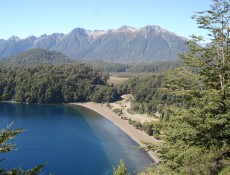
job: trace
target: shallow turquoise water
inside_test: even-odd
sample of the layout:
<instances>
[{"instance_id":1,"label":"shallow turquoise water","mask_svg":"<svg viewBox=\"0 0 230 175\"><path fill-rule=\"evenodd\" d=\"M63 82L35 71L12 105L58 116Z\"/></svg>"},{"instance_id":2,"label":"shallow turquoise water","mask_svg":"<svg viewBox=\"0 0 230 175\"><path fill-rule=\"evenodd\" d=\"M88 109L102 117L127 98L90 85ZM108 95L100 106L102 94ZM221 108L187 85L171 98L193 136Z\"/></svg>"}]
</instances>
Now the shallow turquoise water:
<instances>
[{"instance_id":1,"label":"shallow turquoise water","mask_svg":"<svg viewBox=\"0 0 230 175\"><path fill-rule=\"evenodd\" d=\"M95 112L82 107L73 107L65 105L32 105L20 104L0 103L0 127L2 128L14 121L13 128L24 128L26 131L18 135L13 142L18 150L12 152L1 154L0 158L6 158L4 161L0 162L0 167L10 168L20 165L25 169L30 168L38 164L49 162L43 170L46 174L50 173L60 175L73 175L77 174L86 175L95 175L112 174L113 166L115 166L119 163L120 159L123 159L128 169L132 172L138 172L142 170L150 164L154 163L143 150L137 149L137 143L132 140L123 132L113 124Z\"/></svg>"}]
</instances>

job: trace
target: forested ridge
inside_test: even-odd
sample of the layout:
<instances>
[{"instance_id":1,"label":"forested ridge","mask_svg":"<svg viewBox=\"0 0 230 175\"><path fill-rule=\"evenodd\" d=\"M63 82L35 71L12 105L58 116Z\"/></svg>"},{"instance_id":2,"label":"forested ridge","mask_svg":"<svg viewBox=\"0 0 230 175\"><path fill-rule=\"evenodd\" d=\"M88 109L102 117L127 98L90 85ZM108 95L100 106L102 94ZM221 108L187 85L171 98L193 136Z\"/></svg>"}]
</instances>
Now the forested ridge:
<instances>
[{"instance_id":1,"label":"forested ridge","mask_svg":"<svg viewBox=\"0 0 230 175\"><path fill-rule=\"evenodd\" d=\"M107 84L108 75L107 75L84 64L75 64L73 65L58 66L52 65L42 65L30 67L0 67L0 100L4 100L8 101L12 100L17 102L34 103L58 103L77 102L94 101L98 102L111 101L117 99L117 92L115 88L111 87Z\"/></svg>"},{"instance_id":2,"label":"forested ridge","mask_svg":"<svg viewBox=\"0 0 230 175\"><path fill-rule=\"evenodd\" d=\"M6 66L7 67L32 66L36 66L46 64L59 65L63 65L75 63L78 61L72 59L61 53L56 51L50 51L42 49L34 48L26 51L24 51L14 56L0 60L0 63Z\"/></svg>"}]
</instances>

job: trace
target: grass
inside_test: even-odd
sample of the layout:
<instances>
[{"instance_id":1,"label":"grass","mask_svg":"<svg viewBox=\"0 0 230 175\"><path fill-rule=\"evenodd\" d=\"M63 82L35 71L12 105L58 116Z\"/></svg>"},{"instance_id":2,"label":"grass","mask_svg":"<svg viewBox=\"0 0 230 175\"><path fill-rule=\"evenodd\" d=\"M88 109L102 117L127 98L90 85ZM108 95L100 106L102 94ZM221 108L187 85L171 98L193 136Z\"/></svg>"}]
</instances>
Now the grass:
<instances>
[{"instance_id":1,"label":"grass","mask_svg":"<svg viewBox=\"0 0 230 175\"><path fill-rule=\"evenodd\" d=\"M130 78L126 78L114 76L110 76L109 80L108 81L109 85L110 84L118 85L124 82Z\"/></svg>"},{"instance_id":2,"label":"grass","mask_svg":"<svg viewBox=\"0 0 230 175\"><path fill-rule=\"evenodd\" d=\"M111 77L112 76L113 76L121 78L125 78L140 77L141 78L146 77L154 74L152 73L139 73L125 72L111 72L109 73Z\"/></svg>"},{"instance_id":3,"label":"grass","mask_svg":"<svg viewBox=\"0 0 230 175\"><path fill-rule=\"evenodd\" d=\"M124 72L111 72L109 73L110 77L108 81L109 85L110 84L118 85L124 82L130 78L136 77L143 78L154 74L152 73L140 73Z\"/></svg>"}]
</instances>

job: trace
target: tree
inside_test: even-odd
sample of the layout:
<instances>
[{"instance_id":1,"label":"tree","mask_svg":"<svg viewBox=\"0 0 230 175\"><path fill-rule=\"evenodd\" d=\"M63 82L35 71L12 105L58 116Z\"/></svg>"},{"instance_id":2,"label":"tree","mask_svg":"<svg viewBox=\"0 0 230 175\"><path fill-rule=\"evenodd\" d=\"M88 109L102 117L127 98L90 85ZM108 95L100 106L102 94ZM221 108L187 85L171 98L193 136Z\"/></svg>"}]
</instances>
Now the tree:
<instances>
[{"instance_id":1,"label":"tree","mask_svg":"<svg viewBox=\"0 0 230 175\"><path fill-rule=\"evenodd\" d=\"M119 95L117 93L116 89L112 87L108 86L101 85L97 85L94 89L94 91L89 95L89 99L94 102L109 102L113 101L117 99Z\"/></svg>"},{"instance_id":2,"label":"tree","mask_svg":"<svg viewBox=\"0 0 230 175\"><path fill-rule=\"evenodd\" d=\"M164 114L161 120L162 133L164 133L164 141L159 148L159 152L163 161L156 169L154 174L194 174L198 175L207 174L211 175L229 172L230 160L229 161L230 151L230 142L229 138L230 128L230 59L229 45L230 41L229 35L230 5L230 0L214 0L210 10L199 12L193 17L197 22L199 28L207 30L210 42L204 47L200 46L200 42L204 41L203 37L193 35L192 40L188 42L189 52L181 56L184 67L168 73L167 82L162 90L175 96L177 100L176 104L164 108Z\"/></svg>"},{"instance_id":3,"label":"tree","mask_svg":"<svg viewBox=\"0 0 230 175\"><path fill-rule=\"evenodd\" d=\"M107 82L108 77L101 72L83 64L74 64L72 65L59 66L51 65L36 65L29 67L0 67L0 100L11 100L19 102L30 103L63 103L81 101L89 101L90 95L94 94L93 99L98 102L112 101L119 97L116 89L111 87Z\"/></svg>"},{"instance_id":4,"label":"tree","mask_svg":"<svg viewBox=\"0 0 230 175\"><path fill-rule=\"evenodd\" d=\"M8 152L14 150L14 144L10 143L8 142L13 139L15 135L19 134L19 133L23 132L23 129L19 129L15 130L11 129L12 124L1 130L0 131L0 153ZM7 170L3 168L0 168L0 175L34 175L39 173L44 166L45 165L38 165L31 169L25 170L23 170L20 166L12 169L11 170ZM4 160L3 159L0 161L0 162Z\"/></svg>"},{"instance_id":5,"label":"tree","mask_svg":"<svg viewBox=\"0 0 230 175\"><path fill-rule=\"evenodd\" d=\"M120 160L120 162L116 170L114 167L113 174L114 175L129 175L129 174L126 167L125 166L124 162L122 161L124 160Z\"/></svg>"}]
</instances>

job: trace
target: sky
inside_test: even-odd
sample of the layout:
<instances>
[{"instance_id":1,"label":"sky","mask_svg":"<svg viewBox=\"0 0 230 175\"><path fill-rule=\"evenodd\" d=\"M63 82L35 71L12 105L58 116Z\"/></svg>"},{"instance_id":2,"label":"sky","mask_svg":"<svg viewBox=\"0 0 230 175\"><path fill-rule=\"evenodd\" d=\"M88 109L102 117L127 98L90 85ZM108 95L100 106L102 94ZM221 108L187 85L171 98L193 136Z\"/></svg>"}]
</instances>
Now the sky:
<instances>
[{"instance_id":1,"label":"sky","mask_svg":"<svg viewBox=\"0 0 230 175\"><path fill-rule=\"evenodd\" d=\"M195 20L190 17L198 11L208 10L212 2L211 0L0 0L0 39L7 39L14 35L19 37L22 39L32 35L37 36L37 37L44 34L61 33L67 34L73 29L78 27L90 30L101 30L116 29L126 25L138 28L148 25L157 25L165 29L185 37L189 37L193 34L200 35L205 35L205 32L198 28Z\"/></svg>"}]
</instances>

